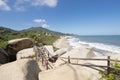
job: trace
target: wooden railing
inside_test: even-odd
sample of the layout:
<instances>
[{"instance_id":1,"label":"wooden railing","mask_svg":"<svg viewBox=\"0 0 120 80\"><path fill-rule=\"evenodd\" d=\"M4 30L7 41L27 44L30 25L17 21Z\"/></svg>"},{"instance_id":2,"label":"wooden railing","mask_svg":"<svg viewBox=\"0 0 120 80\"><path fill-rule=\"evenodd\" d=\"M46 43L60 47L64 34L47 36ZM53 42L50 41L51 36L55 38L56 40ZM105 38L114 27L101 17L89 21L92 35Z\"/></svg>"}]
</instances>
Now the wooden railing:
<instances>
[{"instance_id":1,"label":"wooden railing","mask_svg":"<svg viewBox=\"0 0 120 80\"><path fill-rule=\"evenodd\" d=\"M110 63L112 62L110 61L115 62L120 62L120 60L118 60L110 59L110 57L109 55L106 59L102 59L88 58L72 58L69 56L67 57L61 57L59 58L63 59L67 61L67 63L74 65L77 65L91 67L95 67L106 68L107 70L107 74L109 74L111 70L111 69L115 69L120 70L120 68L112 67L111 67ZM100 61L107 61L107 64L103 66L104 65L100 65L90 64L85 64L73 63L72 60L78 60L76 61L83 60L87 60Z\"/></svg>"},{"instance_id":2,"label":"wooden railing","mask_svg":"<svg viewBox=\"0 0 120 80\"><path fill-rule=\"evenodd\" d=\"M46 66L46 69L52 69L53 67L51 64L53 63L50 63L48 59L51 57L49 52L42 44L36 43L35 42L33 49L34 49L36 61L39 62L40 61L45 68Z\"/></svg>"}]
</instances>

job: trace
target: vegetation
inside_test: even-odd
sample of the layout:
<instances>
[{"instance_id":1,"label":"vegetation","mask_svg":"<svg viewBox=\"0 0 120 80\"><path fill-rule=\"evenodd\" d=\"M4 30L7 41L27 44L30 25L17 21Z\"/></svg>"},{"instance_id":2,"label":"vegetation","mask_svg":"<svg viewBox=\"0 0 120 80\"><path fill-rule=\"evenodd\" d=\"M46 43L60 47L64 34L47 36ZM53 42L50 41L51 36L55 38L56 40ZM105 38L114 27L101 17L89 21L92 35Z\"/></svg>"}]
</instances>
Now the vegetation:
<instances>
[{"instance_id":1,"label":"vegetation","mask_svg":"<svg viewBox=\"0 0 120 80\"><path fill-rule=\"evenodd\" d=\"M32 27L32 28L20 31L16 31L8 28L0 27L0 47L5 48L6 44L7 46L7 41L13 39L21 38L28 37L41 43L46 44L48 45L53 43L54 41L58 39L60 35L65 35L65 34L53 31L43 28L39 27Z\"/></svg>"},{"instance_id":2,"label":"vegetation","mask_svg":"<svg viewBox=\"0 0 120 80\"><path fill-rule=\"evenodd\" d=\"M102 76L101 80L120 80L120 63L114 62L112 64L111 62L111 67L114 67L112 68L111 69L111 70L109 74L107 76L107 71L106 70L101 72L100 72Z\"/></svg>"}]
</instances>

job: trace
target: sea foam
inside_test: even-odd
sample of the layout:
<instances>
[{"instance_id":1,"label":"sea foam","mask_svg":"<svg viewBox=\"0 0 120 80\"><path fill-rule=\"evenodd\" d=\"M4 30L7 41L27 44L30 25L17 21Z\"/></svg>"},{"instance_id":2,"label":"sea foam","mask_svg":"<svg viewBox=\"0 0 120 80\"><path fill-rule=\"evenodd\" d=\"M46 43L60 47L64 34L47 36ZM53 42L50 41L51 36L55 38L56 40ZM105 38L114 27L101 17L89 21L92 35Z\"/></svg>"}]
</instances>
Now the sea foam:
<instances>
[{"instance_id":1,"label":"sea foam","mask_svg":"<svg viewBox=\"0 0 120 80\"><path fill-rule=\"evenodd\" d=\"M93 50L96 55L106 55L107 53L111 54L115 54L120 53L120 47L118 46L113 45L109 45L101 43L94 43L83 41L82 41L78 38L72 37L68 39L69 44L73 47L75 47L73 48L79 47L83 45L90 45L88 46L92 47Z\"/></svg>"}]
</instances>

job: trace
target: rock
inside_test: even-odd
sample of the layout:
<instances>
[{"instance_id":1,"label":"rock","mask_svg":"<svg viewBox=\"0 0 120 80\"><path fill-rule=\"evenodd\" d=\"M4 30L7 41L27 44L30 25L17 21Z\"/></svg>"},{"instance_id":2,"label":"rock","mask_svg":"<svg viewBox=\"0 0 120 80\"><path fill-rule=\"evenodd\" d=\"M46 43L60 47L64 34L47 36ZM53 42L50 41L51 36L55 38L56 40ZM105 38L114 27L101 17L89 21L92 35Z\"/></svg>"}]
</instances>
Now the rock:
<instances>
[{"instance_id":1,"label":"rock","mask_svg":"<svg viewBox=\"0 0 120 80\"><path fill-rule=\"evenodd\" d=\"M0 48L0 64L3 64L8 62L9 60L8 59L8 55L6 51L4 49Z\"/></svg>"},{"instance_id":2,"label":"rock","mask_svg":"<svg viewBox=\"0 0 120 80\"><path fill-rule=\"evenodd\" d=\"M53 46L49 45L45 45L44 47L48 50L51 56L55 55L53 48Z\"/></svg>"},{"instance_id":3,"label":"rock","mask_svg":"<svg viewBox=\"0 0 120 80\"><path fill-rule=\"evenodd\" d=\"M54 55L50 58L49 59L50 62L55 63L58 58L62 55L66 53L68 50L67 48L62 48L58 50L54 53L56 55Z\"/></svg>"},{"instance_id":4,"label":"rock","mask_svg":"<svg viewBox=\"0 0 120 80\"><path fill-rule=\"evenodd\" d=\"M16 56L17 58L17 60L24 58L31 58L35 57L35 51L34 53L33 48L26 48L28 49L24 49L18 52Z\"/></svg>"},{"instance_id":5,"label":"rock","mask_svg":"<svg viewBox=\"0 0 120 80\"><path fill-rule=\"evenodd\" d=\"M9 53L10 59L10 61L12 61L16 60L16 53L21 50L28 48L31 48L33 45L32 39L31 41L29 38L19 38L21 39L16 39L8 41L7 49Z\"/></svg>"},{"instance_id":6,"label":"rock","mask_svg":"<svg viewBox=\"0 0 120 80\"><path fill-rule=\"evenodd\" d=\"M22 60L17 60L17 61L2 65L1 67L0 65L0 80L38 80L38 74L40 71L40 70L36 62L37 61L35 61L31 59L20 59Z\"/></svg>"},{"instance_id":7,"label":"rock","mask_svg":"<svg viewBox=\"0 0 120 80\"><path fill-rule=\"evenodd\" d=\"M59 67L52 70L44 71L39 73L39 80L99 80L100 78L100 76L99 71L94 70L90 68L78 66L67 64L64 65Z\"/></svg>"},{"instance_id":8,"label":"rock","mask_svg":"<svg viewBox=\"0 0 120 80\"><path fill-rule=\"evenodd\" d=\"M17 53L17 61L18 59L27 58L31 58L35 57L35 53L33 49L34 48L26 48L28 49L24 49L22 50ZM49 45L45 45L44 47L48 50L50 56L51 56L55 55L53 49L53 47Z\"/></svg>"},{"instance_id":9,"label":"rock","mask_svg":"<svg viewBox=\"0 0 120 80\"><path fill-rule=\"evenodd\" d=\"M60 56L64 54L68 51L68 48L62 48L58 50L54 53L59 56Z\"/></svg>"}]
</instances>

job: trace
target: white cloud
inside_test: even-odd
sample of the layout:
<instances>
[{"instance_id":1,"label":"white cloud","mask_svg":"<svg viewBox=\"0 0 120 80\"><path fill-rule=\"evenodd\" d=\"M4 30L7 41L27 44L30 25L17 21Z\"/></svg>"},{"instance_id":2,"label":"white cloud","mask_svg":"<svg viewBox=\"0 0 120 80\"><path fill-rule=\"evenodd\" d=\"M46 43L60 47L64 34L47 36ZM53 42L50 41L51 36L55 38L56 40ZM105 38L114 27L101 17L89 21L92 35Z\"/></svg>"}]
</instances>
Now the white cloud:
<instances>
[{"instance_id":1,"label":"white cloud","mask_svg":"<svg viewBox=\"0 0 120 80\"><path fill-rule=\"evenodd\" d=\"M34 22L37 23L43 23L47 21L44 19L35 19Z\"/></svg>"},{"instance_id":2,"label":"white cloud","mask_svg":"<svg viewBox=\"0 0 120 80\"><path fill-rule=\"evenodd\" d=\"M32 2L32 5L37 6L43 6L56 7L57 6L57 2L59 1L56 0L34 0L36 1Z\"/></svg>"},{"instance_id":3,"label":"white cloud","mask_svg":"<svg viewBox=\"0 0 120 80\"><path fill-rule=\"evenodd\" d=\"M0 0L0 9L6 11L10 11L11 9L7 4L6 2L8 2L8 0Z\"/></svg>"},{"instance_id":4,"label":"white cloud","mask_svg":"<svg viewBox=\"0 0 120 80\"><path fill-rule=\"evenodd\" d=\"M14 6L17 11L17 8L19 9L18 10L21 9L21 8L18 7L21 7L22 5L22 10L24 7L25 9L27 4L27 7L30 6L45 6L52 7L56 7L57 5L58 0L16 0L15 5Z\"/></svg>"},{"instance_id":5,"label":"white cloud","mask_svg":"<svg viewBox=\"0 0 120 80\"><path fill-rule=\"evenodd\" d=\"M50 26L46 24L44 24L40 27L45 28L49 28Z\"/></svg>"}]
</instances>

